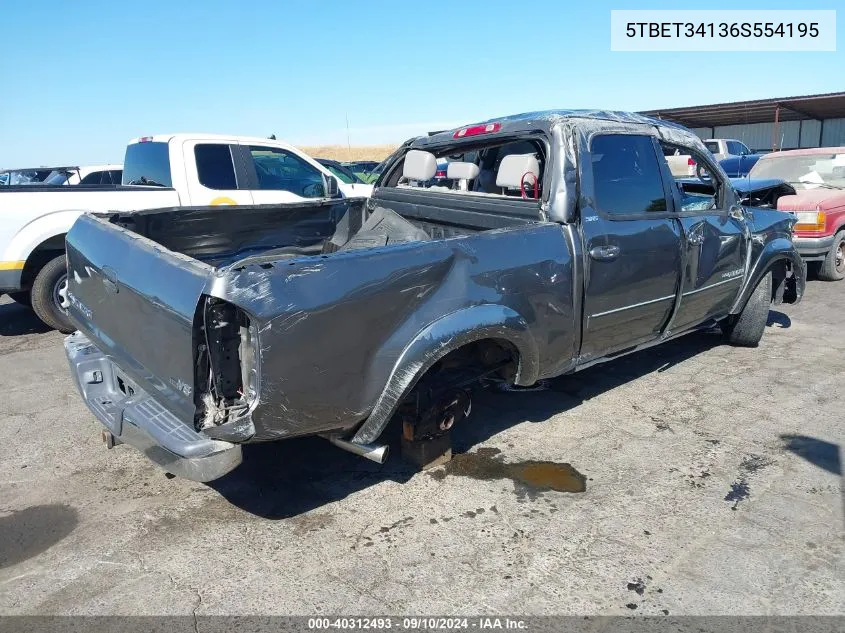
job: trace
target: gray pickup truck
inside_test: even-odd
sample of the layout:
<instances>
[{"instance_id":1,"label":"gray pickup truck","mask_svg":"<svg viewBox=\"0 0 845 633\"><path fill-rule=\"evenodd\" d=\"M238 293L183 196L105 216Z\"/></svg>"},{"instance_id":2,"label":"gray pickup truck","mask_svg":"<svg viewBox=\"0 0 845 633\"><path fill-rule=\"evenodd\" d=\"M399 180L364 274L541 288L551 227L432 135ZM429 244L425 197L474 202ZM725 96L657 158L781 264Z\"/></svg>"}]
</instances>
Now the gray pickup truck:
<instances>
[{"instance_id":1,"label":"gray pickup truck","mask_svg":"<svg viewBox=\"0 0 845 633\"><path fill-rule=\"evenodd\" d=\"M201 207L81 216L67 236L70 315L79 330L64 343L71 369L85 402L106 428L105 441L133 445L170 473L200 481L217 479L241 463L241 444L315 435L378 462L387 457L381 434L391 419L400 419L403 450L420 464L449 456L449 429L469 415L471 390L494 381L523 387L660 343L691 331L720 324L728 343L755 346L763 334L771 302L799 302L804 289L805 269L791 242L794 217L772 209L774 196L756 191L757 208L748 208L700 140L685 129L634 114L597 111L553 111L508 117L408 141L388 161L371 198L233 208ZM691 155L703 165L696 183L676 183L663 156L672 148ZM433 179L442 160L448 161L446 179Z\"/></svg>"}]
</instances>

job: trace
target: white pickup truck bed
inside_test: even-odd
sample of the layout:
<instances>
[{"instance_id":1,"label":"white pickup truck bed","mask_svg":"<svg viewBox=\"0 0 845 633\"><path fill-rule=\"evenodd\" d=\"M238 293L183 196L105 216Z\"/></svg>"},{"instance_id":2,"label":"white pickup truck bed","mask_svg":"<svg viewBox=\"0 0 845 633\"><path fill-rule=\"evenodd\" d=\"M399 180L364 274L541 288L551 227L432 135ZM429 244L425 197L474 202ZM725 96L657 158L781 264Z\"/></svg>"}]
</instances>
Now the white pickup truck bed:
<instances>
[{"instance_id":1,"label":"white pickup truck bed","mask_svg":"<svg viewBox=\"0 0 845 633\"><path fill-rule=\"evenodd\" d=\"M72 327L67 317L65 235L79 216L88 211L109 211L124 212L177 206L256 205L302 202L327 197L366 198L373 191L370 185L341 183L322 165L293 147L274 139L215 135L177 134L144 137L131 141L126 150L121 186L0 187L0 293L7 293L17 302L30 303L41 320L55 329L69 331Z\"/></svg>"}]
</instances>

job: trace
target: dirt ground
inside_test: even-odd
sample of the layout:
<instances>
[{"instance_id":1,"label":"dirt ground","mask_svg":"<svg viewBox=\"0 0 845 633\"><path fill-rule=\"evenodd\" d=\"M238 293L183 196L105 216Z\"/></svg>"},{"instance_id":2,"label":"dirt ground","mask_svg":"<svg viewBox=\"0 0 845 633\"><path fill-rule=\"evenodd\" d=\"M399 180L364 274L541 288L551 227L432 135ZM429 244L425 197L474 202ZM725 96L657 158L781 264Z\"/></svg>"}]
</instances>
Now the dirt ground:
<instances>
[{"instance_id":1,"label":"dirt ground","mask_svg":"<svg viewBox=\"0 0 845 633\"><path fill-rule=\"evenodd\" d=\"M299 149L309 155L318 158L323 158L341 161L382 161L394 151L398 147L394 145L354 146L349 147L341 145L325 145L321 146L301 146Z\"/></svg>"},{"instance_id":2,"label":"dirt ground","mask_svg":"<svg viewBox=\"0 0 845 633\"><path fill-rule=\"evenodd\" d=\"M845 285L810 281L804 303L771 311L766 335L757 350L725 347L716 333L697 334L553 382L547 392L484 393L475 398L472 418L454 433L459 457L451 466L423 473L410 471L395 456L383 467L352 456L317 438L246 447L242 466L209 486L170 478L129 447L103 448L99 425L81 402L69 377L59 334L43 329L29 310L0 299L0 614L444 614L477 613L566 614L845 614L842 445L845 438L842 403L845 374Z\"/></svg>"}]
</instances>

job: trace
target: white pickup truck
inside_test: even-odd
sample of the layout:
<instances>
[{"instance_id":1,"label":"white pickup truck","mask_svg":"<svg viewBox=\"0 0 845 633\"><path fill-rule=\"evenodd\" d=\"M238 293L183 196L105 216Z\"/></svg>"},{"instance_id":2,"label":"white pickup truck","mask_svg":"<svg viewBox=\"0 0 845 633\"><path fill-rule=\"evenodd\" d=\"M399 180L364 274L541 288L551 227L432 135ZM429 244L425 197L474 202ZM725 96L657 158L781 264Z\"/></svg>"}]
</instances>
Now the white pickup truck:
<instances>
[{"instance_id":1,"label":"white pickup truck","mask_svg":"<svg viewBox=\"0 0 845 633\"><path fill-rule=\"evenodd\" d=\"M0 189L0 293L6 293L17 302L31 305L38 317L50 327L66 332L74 329L67 317L65 235L80 214L89 211L126 211L181 206L239 205L274 204L326 197L368 197L372 191L371 185L341 183L324 167L292 146L276 140L235 136L178 134L149 136L132 140L126 149L121 186L5 186Z\"/></svg>"},{"instance_id":2,"label":"white pickup truck","mask_svg":"<svg viewBox=\"0 0 845 633\"><path fill-rule=\"evenodd\" d=\"M733 139L708 139L703 141L704 145L715 158L729 177L741 177L746 175L761 156L761 154L752 153L746 145L740 141ZM689 155L676 153L665 155L672 174L676 178L696 177L697 162Z\"/></svg>"}]
</instances>

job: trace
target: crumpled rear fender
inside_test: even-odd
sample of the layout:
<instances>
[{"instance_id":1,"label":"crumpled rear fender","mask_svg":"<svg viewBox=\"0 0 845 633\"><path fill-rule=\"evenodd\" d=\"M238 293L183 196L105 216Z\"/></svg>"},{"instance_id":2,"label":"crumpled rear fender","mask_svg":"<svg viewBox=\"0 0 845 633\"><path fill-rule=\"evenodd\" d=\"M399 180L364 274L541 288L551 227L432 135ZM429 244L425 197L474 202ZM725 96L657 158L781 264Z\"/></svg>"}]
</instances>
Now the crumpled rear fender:
<instances>
[{"instance_id":1,"label":"crumpled rear fender","mask_svg":"<svg viewBox=\"0 0 845 633\"><path fill-rule=\"evenodd\" d=\"M497 339L511 344L518 352L518 365L515 382L520 385L530 385L537 381L539 370L537 345L529 329L526 319L512 309L501 305L483 304L456 311L439 319L420 332L406 347L395 364L385 388L375 405L371 414L359 429L352 440L356 443L371 443L377 439L402 401L422 376L438 361L451 352L473 342L486 339Z\"/></svg>"},{"instance_id":2,"label":"crumpled rear fender","mask_svg":"<svg viewBox=\"0 0 845 633\"><path fill-rule=\"evenodd\" d=\"M752 264L738 297L730 311L731 314L737 314L741 312L760 281L780 262L786 262L791 264L793 275L790 284L794 283L794 296L789 298L789 302L799 304L804 292L806 279L805 264L789 238L783 237L776 237L765 244L756 259Z\"/></svg>"}]
</instances>

